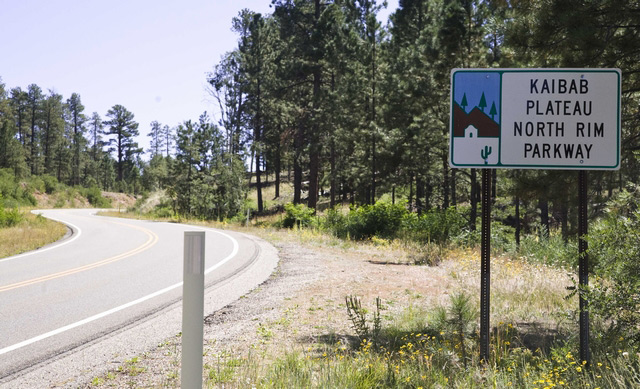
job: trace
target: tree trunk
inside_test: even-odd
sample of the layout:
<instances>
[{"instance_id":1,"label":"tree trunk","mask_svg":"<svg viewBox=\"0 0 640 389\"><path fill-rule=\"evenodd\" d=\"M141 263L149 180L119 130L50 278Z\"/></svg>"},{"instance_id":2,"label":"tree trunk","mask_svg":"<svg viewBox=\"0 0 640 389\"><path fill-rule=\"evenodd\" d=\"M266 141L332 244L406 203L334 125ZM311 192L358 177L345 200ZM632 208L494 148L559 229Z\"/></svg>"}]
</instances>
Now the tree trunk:
<instances>
[{"instance_id":1,"label":"tree trunk","mask_svg":"<svg viewBox=\"0 0 640 389\"><path fill-rule=\"evenodd\" d=\"M609 176L608 185L607 197L610 199L612 197L613 193L613 189L615 176L615 172L611 172L607 175Z\"/></svg>"},{"instance_id":2,"label":"tree trunk","mask_svg":"<svg viewBox=\"0 0 640 389\"><path fill-rule=\"evenodd\" d=\"M309 188L308 207L315 209L317 205L318 195L318 188L319 166L319 152L316 150L311 152L310 159L310 163L309 184Z\"/></svg>"},{"instance_id":3,"label":"tree trunk","mask_svg":"<svg viewBox=\"0 0 640 389\"><path fill-rule=\"evenodd\" d=\"M431 199L433 192L433 187L428 178L425 181L425 202L424 207L425 205L425 210L427 210L431 209Z\"/></svg>"},{"instance_id":4,"label":"tree trunk","mask_svg":"<svg viewBox=\"0 0 640 389\"><path fill-rule=\"evenodd\" d=\"M549 213L548 200L544 199L540 199L539 202L540 216L540 220L542 229L541 234L541 238L545 239L549 237L550 228L549 223Z\"/></svg>"},{"instance_id":5,"label":"tree trunk","mask_svg":"<svg viewBox=\"0 0 640 389\"><path fill-rule=\"evenodd\" d=\"M331 177L330 182L330 207L333 208L336 203L335 199L337 190L337 181L336 160L336 156L335 141L333 136L331 137L330 152L330 167L331 171L330 173Z\"/></svg>"},{"instance_id":6,"label":"tree trunk","mask_svg":"<svg viewBox=\"0 0 640 389\"><path fill-rule=\"evenodd\" d=\"M457 194L456 190L457 184L456 180L457 176L457 171L456 169L452 169L450 170L451 182L451 205L455 207L457 204Z\"/></svg>"},{"instance_id":7,"label":"tree trunk","mask_svg":"<svg viewBox=\"0 0 640 389\"><path fill-rule=\"evenodd\" d=\"M515 234L516 248L519 249L520 245L521 224L520 215L520 203L519 196L515 196L515 224L516 222L515 230Z\"/></svg>"},{"instance_id":8,"label":"tree trunk","mask_svg":"<svg viewBox=\"0 0 640 389\"><path fill-rule=\"evenodd\" d=\"M448 162L446 157L443 157L442 161L443 175L442 187L443 199L443 208L445 209L449 207L449 169Z\"/></svg>"},{"instance_id":9,"label":"tree trunk","mask_svg":"<svg viewBox=\"0 0 640 389\"><path fill-rule=\"evenodd\" d=\"M422 178L419 174L416 177L416 206L418 215L422 214L424 209L422 201L422 197L424 196L424 187L423 183Z\"/></svg>"},{"instance_id":10,"label":"tree trunk","mask_svg":"<svg viewBox=\"0 0 640 389\"><path fill-rule=\"evenodd\" d=\"M294 142L294 146L295 150L293 171L294 175L294 201L293 199L294 204L301 204L302 180L302 167L300 163L301 158L304 139L304 131L302 123L299 123L297 132L295 138Z\"/></svg>"},{"instance_id":11,"label":"tree trunk","mask_svg":"<svg viewBox=\"0 0 640 389\"><path fill-rule=\"evenodd\" d=\"M280 143L278 142L276 147L277 147L276 151L275 160L275 196L274 198L276 199L280 197L280 180L281 162L280 147Z\"/></svg>"},{"instance_id":12,"label":"tree trunk","mask_svg":"<svg viewBox=\"0 0 640 389\"><path fill-rule=\"evenodd\" d=\"M567 244L568 243L569 235L568 220L569 216L569 212L568 201L566 197L562 199L561 206L561 227L562 237L565 244Z\"/></svg>"},{"instance_id":13,"label":"tree trunk","mask_svg":"<svg viewBox=\"0 0 640 389\"><path fill-rule=\"evenodd\" d=\"M256 150L256 180L257 200L258 212L262 212L264 209L262 193L261 169L260 166L260 154L259 150Z\"/></svg>"},{"instance_id":14,"label":"tree trunk","mask_svg":"<svg viewBox=\"0 0 640 389\"><path fill-rule=\"evenodd\" d=\"M413 210L414 209L413 204L413 194L414 194L413 190L414 188L413 183L414 177L413 173L411 173L409 179L410 188L409 194L408 203L410 210Z\"/></svg>"},{"instance_id":15,"label":"tree trunk","mask_svg":"<svg viewBox=\"0 0 640 389\"><path fill-rule=\"evenodd\" d=\"M492 172L492 201L494 205L496 200L497 194L497 169L493 169Z\"/></svg>"}]
</instances>

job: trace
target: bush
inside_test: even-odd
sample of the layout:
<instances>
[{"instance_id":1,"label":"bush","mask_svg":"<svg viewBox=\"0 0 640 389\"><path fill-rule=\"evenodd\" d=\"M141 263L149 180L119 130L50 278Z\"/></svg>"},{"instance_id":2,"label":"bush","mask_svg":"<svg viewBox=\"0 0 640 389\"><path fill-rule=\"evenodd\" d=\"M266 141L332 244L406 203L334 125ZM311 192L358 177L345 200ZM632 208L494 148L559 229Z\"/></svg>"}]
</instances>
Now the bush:
<instances>
[{"instance_id":1,"label":"bush","mask_svg":"<svg viewBox=\"0 0 640 389\"><path fill-rule=\"evenodd\" d=\"M606 217L592 227L589 237L589 258L593 271L592 288L589 294L590 306L593 312L600 317L607 326L603 335L603 344L614 344L621 339L627 341L637 349L640 349L640 260L640 191L640 187L633 187L623 192L608 204Z\"/></svg>"},{"instance_id":2,"label":"bush","mask_svg":"<svg viewBox=\"0 0 640 389\"><path fill-rule=\"evenodd\" d=\"M341 215L338 210L331 210L328 214L326 221L327 226L337 237L344 238L349 237L356 240L360 240L369 239L375 236L386 239L392 239L398 236L399 231L401 230L403 221L407 216L408 212L403 205L379 202L374 205L367 205L353 209L345 216Z\"/></svg>"},{"instance_id":3,"label":"bush","mask_svg":"<svg viewBox=\"0 0 640 389\"><path fill-rule=\"evenodd\" d=\"M0 202L0 228L7 227L12 227L18 224L23 220L23 216L16 207L9 210L5 209L3 205Z\"/></svg>"},{"instance_id":4,"label":"bush","mask_svg":"<svg viewBox=\"0 0 640 389\"><path fill-rule=\"evenodd\" d=\"M10 169L0 169L0 195L4 200L5 207L16 207L20 205L26 205L33 206L37 205L37 201L31 192L33 190L29 186L18 182Z\"/></svg>"},{"instance_id":5,"label":"bush","mask_svg":"<svg viewBox=\"0 0 640 389\"><path fill-rule=\"evenodd\" d=\"M531 262L566 268L572 268L577 265L578 253L577 241L573 240L565 242L559 233L551 233L549 237L540 239L538 234L533 234L522 236L519 249L516 251L515 244L511 249L512 255L522 257Z\"/></svg>"},{"instance_id":6,"label":"bush","mask_svg":"<svg viewBox=\"0 0 640 389\"><path fill-rule=\"evenodd\" d=\"M467 221L461 212L453 207L443 210L433 209L419 216L416 214L407 214L404 221L404 229L406 237L413 240L425 243L433 242L442 243L448 242L452 238L461 235L467 225Z\"/></svg>"},{"instance_id":7,"label":"bush","mask_svg":"<svg viewBox=\"0 0 640 389\"><path fill-rule=\"evenodd\" d=\"M310 226L313 221L314 211L312 208L309 208L303 204L297 204L289 203L284 206L285 210L285 216L282 222L283 227L289 228L293 228L294 226L301 227L305 227Z\"/></svg>"},{"instance_id":8,"label":"bush","mask_svg":"<svg viewBox=\"0 0 640 389\"><path fill-rule=\"evenodd\" d=\"M82 193L87 199L92 206L98 208L106 208L111 207L111 201L108 199L103 197L100 188L93 186L95 187L87 188L81 190Z\"/></svg>"},{"instance_id":9,"label":"bush","mask_svg":"<svg viewBox=\"0 0 640 389\"><path fill-rule=\"evenodd\" d=\"M171 207L167 205L162 205L164 206L157 206L153 211L153 213L156 217L161 218L170 218L174 216L174 215L173 211Z\"/></svg>"},{"instance_id":10,"label":"bush","mask_svg":"<svg viewBox=\"0 0 640 389\"><path fill-rule=\"evenodd\" d=\"M42 175L41 178L43 182L45 192L48 194L52 194L56 192L58 190L59 184L57 178L49 175Z\"/></svg>"}]
</instances>

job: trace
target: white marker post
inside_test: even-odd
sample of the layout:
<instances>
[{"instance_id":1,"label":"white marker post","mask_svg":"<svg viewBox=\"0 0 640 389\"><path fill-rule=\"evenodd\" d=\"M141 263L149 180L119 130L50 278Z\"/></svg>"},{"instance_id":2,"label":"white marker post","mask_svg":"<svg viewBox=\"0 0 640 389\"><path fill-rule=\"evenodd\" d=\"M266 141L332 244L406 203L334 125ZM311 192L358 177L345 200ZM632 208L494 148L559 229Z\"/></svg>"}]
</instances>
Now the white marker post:
<instances>
[{"instance_id":1,"label":"white marker post","mask_svg":"<svg viewBox=\"0 0 640 389\"><path fill-rule=\"evenodd\" d=\"M205 232L186 231L184 235L183 302L182 329L182 352L181 387L187 389L202 387L203 357L204 286L205 244Z\"/></svg>"}]
</instances>

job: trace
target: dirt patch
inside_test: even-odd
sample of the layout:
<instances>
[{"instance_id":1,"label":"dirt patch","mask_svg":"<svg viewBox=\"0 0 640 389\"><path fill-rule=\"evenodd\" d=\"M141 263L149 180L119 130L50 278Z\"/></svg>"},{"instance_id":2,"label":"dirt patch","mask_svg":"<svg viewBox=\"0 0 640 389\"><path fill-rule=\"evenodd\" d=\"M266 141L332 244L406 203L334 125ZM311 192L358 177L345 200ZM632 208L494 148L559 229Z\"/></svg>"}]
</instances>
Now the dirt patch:
<instances>
[{"instance_id":1,"label":"dirt patch","mask_svg":"<svg viewBox=\"0 0 640 389\"><path fill-rule=\"evenodd\" d=\"M111 200L112 208L121 209L126 209L133 206L136 201L136 197L129 194L113 192L109 192L103 191L102 196L110 200Z\"/></svg>"},{"instance_id":2,"label":"dirt patch","mask_svg":"<svg viewBox=\"0 0 640 389\"><path fill-rule=\"evenodd\" d=\"M67 191L49 194L35 190L33 194L37 202L37 207L45 209L58 208L90 208L91 206L87 199L75 191Z\"/></svg>"}]
</instances>

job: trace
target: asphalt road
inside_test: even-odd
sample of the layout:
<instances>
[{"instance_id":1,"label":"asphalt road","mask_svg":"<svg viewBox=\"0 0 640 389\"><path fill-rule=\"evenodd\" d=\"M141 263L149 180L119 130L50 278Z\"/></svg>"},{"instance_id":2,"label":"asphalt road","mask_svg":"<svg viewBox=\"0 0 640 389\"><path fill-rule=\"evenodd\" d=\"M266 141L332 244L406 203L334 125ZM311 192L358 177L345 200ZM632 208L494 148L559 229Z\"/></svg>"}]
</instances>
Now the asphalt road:
<instances>
[{"instance_id":1,"label":"asphalt road","mask_svg":"<svg viewBox=\"0 0 640 389\"><path fill-rule=\"evenodd\" d=\"M49 218L64 222L73 230L73 234L60 242L32 252L0 260L0 383L5 383L27 371L91 343L155 317L179 304L182 293L184 231L206 230L205 281L208 290L214 290L258 263L261 258L261 245L253 238L243 234L171 223L164 223L94 216L96 210L43 210L38 212ZM243 284L244 290L252 286L246 283L258 284L269 275L264 274ZM273 271L274 266L268 266L267 272ZM175 331L175 325L168 331Z\"/></svg>"}]
</instances>

